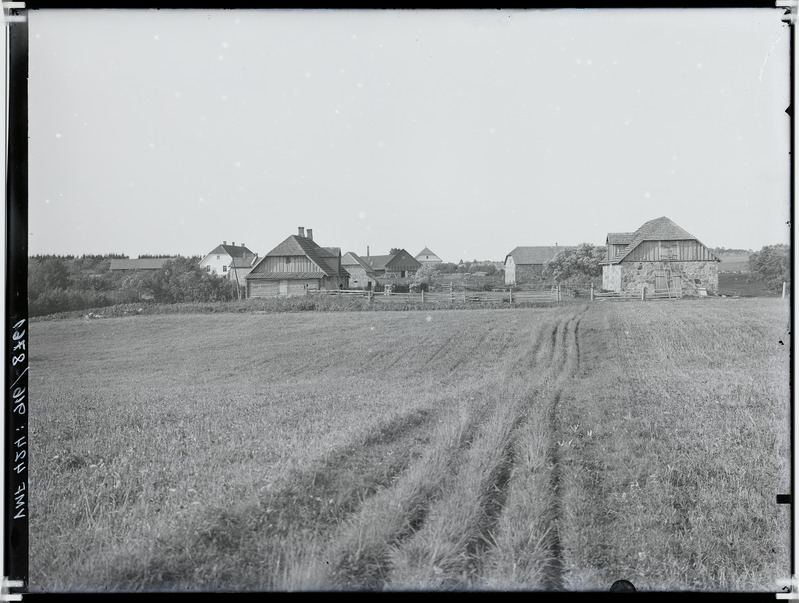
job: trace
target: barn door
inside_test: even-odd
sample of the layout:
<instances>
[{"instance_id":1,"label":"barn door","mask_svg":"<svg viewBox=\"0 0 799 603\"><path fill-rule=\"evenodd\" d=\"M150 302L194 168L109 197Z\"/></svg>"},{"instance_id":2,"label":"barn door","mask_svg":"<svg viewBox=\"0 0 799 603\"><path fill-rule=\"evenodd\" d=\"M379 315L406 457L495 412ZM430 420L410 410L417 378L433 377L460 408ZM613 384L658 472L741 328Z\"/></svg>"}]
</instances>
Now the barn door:
<instances>
[{"instance_id":1,"label":"barn door","mask_svg":"<svg viewBox=\"0 0 799 603\"><path fill-rule=\"evenodd\" d=\"M287 296L288 292L288 281L286 280L281 280L279 286L279 295L286 296Z\"/></svg>"},{"instance_id":2,"label":"barn door","mask_svg":"<svg viewBox=\"0 0 799 603\"><path fill-rule=\"evenodd\" d=\"M655 272L655 290L663 290L668 289L668 276L666 270L660 270Z\"/></svg>"}]
</instances>

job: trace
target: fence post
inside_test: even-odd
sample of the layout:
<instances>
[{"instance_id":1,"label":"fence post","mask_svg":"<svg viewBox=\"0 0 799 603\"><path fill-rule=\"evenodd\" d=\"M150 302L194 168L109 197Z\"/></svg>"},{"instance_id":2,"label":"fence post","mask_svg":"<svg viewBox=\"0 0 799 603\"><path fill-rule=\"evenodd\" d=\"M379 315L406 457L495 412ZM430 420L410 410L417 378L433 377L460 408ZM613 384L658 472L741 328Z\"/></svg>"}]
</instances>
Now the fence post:
<instances>
[{"instance_id":1,"label":"fence post","mask_svg":"<svg viewBox=\"0 0 799 603\"><path fill-rule=\"evenodd\" d=\"M424 302L424 289L422 289L421 292L421 300L423 304Z\"/></svg>"},{"instance_id":2,"label":"fence post","mask_svg":"<svg viewBox=\"0 0 799 603\"><path fill-rule=\"evenodd\" d=\"M466 297L466 290L464 287L463 294L463 301L465 304L467 300Z\"/></svg>"},{"instance_id":3,"label":"fence post","mask_svg":"<svg viewBox=\"0 0 799 603\"><path fill-rule=\"evenodd\" d=\"M591 283L590 288L590 301L593 301L594 299L594 288L593 283Z\"/></svg>"},{"instance_id":4,"label":"fence post","mask_svg":"<svg viewBox=\"0 0 799 603\"><path fill-rule=\"evenodd\" d=\"M513 301L512 289L513 288L509 289L509 303L511 303L512 305Z\"/></svg>"},{"instance_id":5,"label":"fence post","mask_svg":"<svg viewBox=\"0 0 799 603\"><path fill-rule=\"evenodd\" d=\"M645 299L645 283L642 283L641 286L641 300L644 301Z\"/></svg>"},{"instance_id":6,"label":"fence post","mask_svg":"<svg viewBox=\"0 0 799 603\"><path fill-rule=\"evenodd\" d=\"M557 285L557 300L559 303L562 299L561 296L561 290L560 285Z\"/></svg>"}]
</instances>

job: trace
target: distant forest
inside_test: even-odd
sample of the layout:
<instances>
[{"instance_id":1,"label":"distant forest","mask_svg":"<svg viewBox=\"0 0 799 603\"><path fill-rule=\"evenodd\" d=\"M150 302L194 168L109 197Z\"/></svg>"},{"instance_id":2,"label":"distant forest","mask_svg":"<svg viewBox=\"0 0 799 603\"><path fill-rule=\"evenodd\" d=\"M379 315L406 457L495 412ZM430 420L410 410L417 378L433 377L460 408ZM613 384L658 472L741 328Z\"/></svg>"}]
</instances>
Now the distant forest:
<instances>
[{"instance_id":1,"label":"distant forest","mask_svg":"<svg viewBox=\"0 0 799 603\"><path fill-rule=\"evenodd\" d=\"M232 299L238 295L235 282L210 274L199 267L199 256L189 258L177 256L153 255L142 255L138 258L177 257L165 264L164 269L159 271L111 272L111 259L129 259L127 255L119 254L77 256L39 255L28 257L28 292L29 316L33 317L68 311L76 311L144 300L165 303L188 301L218 301Z\"/></svg>"}]
</instances>

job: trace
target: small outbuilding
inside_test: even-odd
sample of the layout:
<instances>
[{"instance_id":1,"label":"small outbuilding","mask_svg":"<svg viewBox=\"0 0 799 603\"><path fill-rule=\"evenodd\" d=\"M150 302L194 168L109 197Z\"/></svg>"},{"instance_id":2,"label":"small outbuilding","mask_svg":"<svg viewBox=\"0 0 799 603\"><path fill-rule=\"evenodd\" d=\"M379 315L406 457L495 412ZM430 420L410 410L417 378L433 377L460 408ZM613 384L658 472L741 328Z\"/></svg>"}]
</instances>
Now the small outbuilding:
<instances>
[{"instance_id":1,"label":"small outbuilding","mask_svg":"<svg viewBox=\"0 0 799 603\"><path fill-rule=\"evenodd\" d=\"M554 245L556 246L518 246L506 255L504 263L504 278L505 285L518 285L529 283L544 282L542 273L545 265L560 253L573 247Z\"/></svg>"}]
</instances>

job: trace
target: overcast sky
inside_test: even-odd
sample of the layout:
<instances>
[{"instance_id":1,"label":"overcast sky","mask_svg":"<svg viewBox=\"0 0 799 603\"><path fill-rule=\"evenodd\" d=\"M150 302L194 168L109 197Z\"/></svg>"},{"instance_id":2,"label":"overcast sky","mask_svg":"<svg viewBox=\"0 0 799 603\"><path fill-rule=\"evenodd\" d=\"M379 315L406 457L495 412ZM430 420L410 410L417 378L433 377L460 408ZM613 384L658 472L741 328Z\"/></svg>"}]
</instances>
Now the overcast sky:
<instances>
[{"instance_id":1,"label":"overcast sky","mask_svg":"<svg viewBox=\"0 0 799 603\"><path fill-rule=\"evenodd\" d=\"M789 240L789 34L776 9L641 10L498 11L42 10L29 12L30 60L29 253L205 254L225 239L264 255L299 227L312 228L316 242L361 254L385 254L394 246L416 254L426 245L446 261L501 259L516 246L602 244L608 232L633 231L646 221L665 215L708 245L752 249Z\"/></svg>"}]
</instances>

